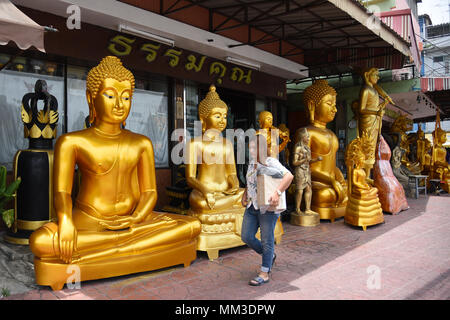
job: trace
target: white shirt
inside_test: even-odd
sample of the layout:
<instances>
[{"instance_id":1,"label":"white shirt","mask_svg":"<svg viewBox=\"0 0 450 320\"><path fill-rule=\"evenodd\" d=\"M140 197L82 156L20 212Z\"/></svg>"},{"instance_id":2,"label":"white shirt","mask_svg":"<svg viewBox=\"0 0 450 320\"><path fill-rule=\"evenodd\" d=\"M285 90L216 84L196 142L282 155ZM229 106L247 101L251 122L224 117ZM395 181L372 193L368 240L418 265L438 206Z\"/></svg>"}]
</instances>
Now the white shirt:
<instances>
[{"instance_id":1,"label":"white shirt","mask_svg":"<svg viewBox=\"0 0 450 320\"><path fill-rule=\"evenodd\" d=\"M257 172L260 167L264 167L265 166L257 162L255 168L254 162L249 164L249 165L246 177L247 183L247 195L248 203L247 208L249 208L252 204L256 210L260 209L260 213L264 214L270 206L263 206L259 207L257 201ZM282 172L283 176L290 171L281 164L278 159L271 157L266 157L266 166L271 167L277 169ZM280 201L286 197L284 190L280 197ZM275 210L275 213L279 213L285 210Z\"/></svg>"}]
</instances>

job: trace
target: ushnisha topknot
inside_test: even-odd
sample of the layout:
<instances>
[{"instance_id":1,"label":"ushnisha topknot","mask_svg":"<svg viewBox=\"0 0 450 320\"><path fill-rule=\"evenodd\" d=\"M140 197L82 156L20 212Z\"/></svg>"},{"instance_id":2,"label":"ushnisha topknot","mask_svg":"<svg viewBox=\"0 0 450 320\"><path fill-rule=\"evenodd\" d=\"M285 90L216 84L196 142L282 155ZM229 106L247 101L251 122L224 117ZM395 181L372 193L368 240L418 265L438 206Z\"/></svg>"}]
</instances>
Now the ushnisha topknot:
<instances>
[{"instance_id":1,"label":"ushnisha topknot","mask_svg":"<svg viewBox=\"0 0 450 320\"><path fill-rule=\"evenodd\" d=\"M328 84L327 80L323 79L319 79L319 80L314 81L314 83L306 88L303 94L303 98L304 104L306 107L308 105L308 101L314 101L315 104L319 103L322 98L326 95L329 94L333 95L337 95L335 89Z\"/></svg>"},{"instance_id":2,"label":"ushnisha topknot","mask_svg":"<svg viewBox=\"0 0 450 320\"><path fill-rule=\"evenodd\" d=\"M227 109L228 111L228 108L225 102L221 100L217 92L216 93L216 88L214 85L210 85L209 91L206 96L199 104L198 111L200 119L204 119L209 116L209 115L211 111L214 107L222 107Z\"/></svg>"},{"instance_id":3,"label":"ushnisha topknot","mask_svg":"<svg viewBox=\"0 0 450 320\"><path fill-rule=\"evenodd\" d=\"M133 74L127 69L123 66L121 60L114 56L105 56L97 66L92 68L89 72L87 76L86 82L86 86L87 90L91 93L93 98L95 98L98 92L100 85L104 79L109 78L115 79L121 82L126 80L130 81L131 85L132 93L133 93L135 85L135 80Z\"/></svg>"}]
</instances>

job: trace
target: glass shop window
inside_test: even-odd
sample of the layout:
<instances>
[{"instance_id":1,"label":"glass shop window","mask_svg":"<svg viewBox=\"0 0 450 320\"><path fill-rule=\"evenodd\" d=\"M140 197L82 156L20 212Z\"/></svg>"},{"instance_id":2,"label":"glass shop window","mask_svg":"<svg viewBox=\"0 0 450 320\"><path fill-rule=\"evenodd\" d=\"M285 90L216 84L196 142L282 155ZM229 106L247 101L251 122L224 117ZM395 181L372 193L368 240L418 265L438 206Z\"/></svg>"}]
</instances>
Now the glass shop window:
<instances>
[{"instance_id":1,"label":"glass shop window","mask_svg":"<svg viewBox=\"0 0 450 320\"><path fill-rule=\"evenodd\" d=\"M35 84L37 80L45 80L48 87L48 92L56 98L58 102L58 108L59 118L57 128L57 138L63 133L64 116L64 86L63 65L48 61L32 59L24 57L17 57L0 72L0 108L1 112L0 121L0 165L6 166L7 170L12 170L14 157L17 151L28 148L28 139L24 138L24 127L21 116L22 99L25 94L34 92ZM5 54L0 54L0 64L4 64L9 60L10 56ZM42 110L44 105L42 100L37 103L38 110Z\"/></svg>"},{"instance_id":2,"label":"glass shop window","mask_svg":"<svg viewBox=\"0 0 450 320\"><path fill-rule=\"evenodd\" d=\"M256 126L255 130L260 129L259 122L259 115L261 112L266 110L266 106L269 112L270 110L271 109L267 107L267 103L266 99L261 97L257 97L255 100L255 122Z\"/></svg>"},{"instance_id":3,"label":"glass shop window","mask_svg":"<svg viewBox=\"0 0 450 320\"><path fill-rule=\"evenodd\" d=\"M130 113L126 121L126 129L136 133L142 134L150 138L153 144L156 168L168 167L168 91L168 80L164 77L153 74L147 77L137 77L135 74L135 88L132 99L132 103ZM67 70L68 102L68 132L85 128L88 115L89 115L89 108L86 99L86 79L89 69L80 67L68 66Z\"/></svg>"},{"instance_id":4,"label":"glass shop window","mask_svg":"<svg viewBox=\"0 0 450 320\"><path fill-rule=\"evenodd\" d=\"M185 81L185 103L186 107L185 112L185 122L186 120L185 127L189 133L191 138L194 137L194 122L199 121L198 114L198 105L199 101L198 88L197 83L189 81Z\"/></svg>"}]
</instances>

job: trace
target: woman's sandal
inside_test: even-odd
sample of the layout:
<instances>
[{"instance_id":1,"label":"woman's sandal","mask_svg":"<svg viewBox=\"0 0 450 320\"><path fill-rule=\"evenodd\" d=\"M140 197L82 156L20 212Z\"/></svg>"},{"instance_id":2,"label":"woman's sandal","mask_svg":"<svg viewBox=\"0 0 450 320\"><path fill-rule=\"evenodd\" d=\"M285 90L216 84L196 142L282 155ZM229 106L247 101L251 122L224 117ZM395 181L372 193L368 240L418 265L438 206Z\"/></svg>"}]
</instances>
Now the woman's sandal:
<instances>
[{"instance_id":1,"label":"woman's sandal","mask_svg":"<svg viewBox=\"0 0 450 320\"><path fill-rule=\"evenodd\" d=\"M265 283L269 282L269 279L265 280L261 277L260 276L256 276L256 277L249 281L249 285L254 286L259 286Z\"/></svg>"}]
</instances>

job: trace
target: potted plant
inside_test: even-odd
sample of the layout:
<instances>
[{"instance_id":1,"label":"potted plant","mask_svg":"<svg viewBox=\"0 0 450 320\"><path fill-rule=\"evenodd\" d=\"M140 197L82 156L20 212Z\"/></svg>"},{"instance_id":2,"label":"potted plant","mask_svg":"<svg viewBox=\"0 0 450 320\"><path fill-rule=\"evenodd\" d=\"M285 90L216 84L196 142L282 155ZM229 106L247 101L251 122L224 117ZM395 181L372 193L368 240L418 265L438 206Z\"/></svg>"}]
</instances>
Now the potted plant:
<instances>
[{"instance_id":1,"label":"potted plant","mask_svg":"<svg viewBox=\"0 0 450 320\"><path fill-rule=\"evenodd\" d=\"M4 222L9 229L14 221L14 209L5 210L4 207L7 203L15 197L15 193L19 186L22 179L19 177L8 186L6 184L6 178L7 172L6 167L0 165L0 213Z\"/></svg>"}]
</instances>

